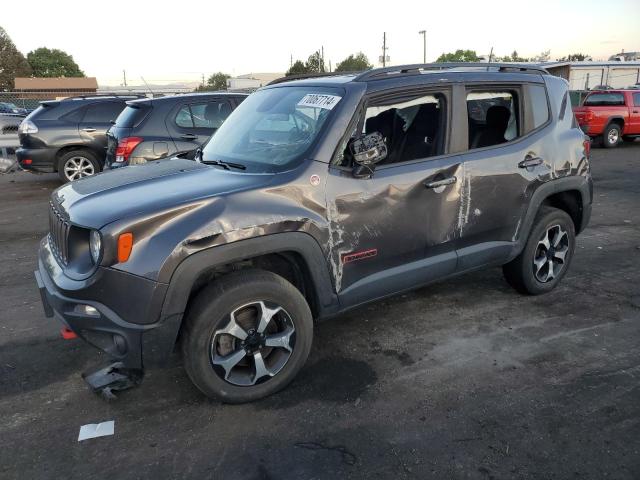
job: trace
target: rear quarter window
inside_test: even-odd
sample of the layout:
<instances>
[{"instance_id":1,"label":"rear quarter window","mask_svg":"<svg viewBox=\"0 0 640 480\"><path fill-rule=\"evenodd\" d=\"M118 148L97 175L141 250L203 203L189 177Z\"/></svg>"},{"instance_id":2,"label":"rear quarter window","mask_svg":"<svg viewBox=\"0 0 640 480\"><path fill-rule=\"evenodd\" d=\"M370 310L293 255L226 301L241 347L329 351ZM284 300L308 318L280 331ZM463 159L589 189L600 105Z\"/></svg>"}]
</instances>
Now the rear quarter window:
<instances>
[{"instance_id":1,"label":"rear quarter window","mask_svg":"<svg viewBox=\"0 0 640 480\"><path fill-rule=\"evenodd\" d=\"M116 124L118 127L129 128L137 127L148 115L151 111L151 107L147 105L138 105L134 106L127 106L119 115L116 120Z\"/></svg>"},{"instance_id":2,"label":"rear quarter window","mask_svg":"<svg viewBox=\"0 0 640 480\"><path fill-rule=\"evenodd\" d=\"M546 123L549 118L549 113L546 90L544 86L536 85L531 85L529 88L529 92L532 109L533 123L534 129L538 128Z\"/></svg>"}]
</instances>

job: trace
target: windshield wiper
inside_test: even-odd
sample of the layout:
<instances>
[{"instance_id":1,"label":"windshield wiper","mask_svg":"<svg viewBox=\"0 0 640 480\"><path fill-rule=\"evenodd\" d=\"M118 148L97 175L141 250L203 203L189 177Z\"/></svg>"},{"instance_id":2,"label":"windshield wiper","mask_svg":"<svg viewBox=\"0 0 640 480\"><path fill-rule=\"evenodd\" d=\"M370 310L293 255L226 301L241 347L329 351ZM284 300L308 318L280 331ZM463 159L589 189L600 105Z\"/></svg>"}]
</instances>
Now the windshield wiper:
<instances>
[{"instance_id":1,"label":"windshield wiper","mask_svg":"<svg viewBox=\"0 0 640 480\"><path fill-rule=\"evenodd\" d=\"M220 166L227 170L231 168L233 168L241 170L246 170L247 167L245 165L237 163L227 162L219 160L201 160L201 163L206 164Z\"/></svg>"}]
</instances>

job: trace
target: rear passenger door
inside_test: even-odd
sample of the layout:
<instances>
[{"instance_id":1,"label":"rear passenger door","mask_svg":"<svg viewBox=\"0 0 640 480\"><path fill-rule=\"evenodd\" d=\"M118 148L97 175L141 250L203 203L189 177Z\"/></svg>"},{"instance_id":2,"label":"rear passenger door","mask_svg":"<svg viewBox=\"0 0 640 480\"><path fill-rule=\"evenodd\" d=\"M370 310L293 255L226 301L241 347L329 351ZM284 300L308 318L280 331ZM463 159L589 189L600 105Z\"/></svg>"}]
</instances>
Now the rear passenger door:
<instances>
[{"instance_id":1,"label":"rear passenger door","mask_svg":"<svg viewBox=\"0 0 640 480\"><path fill-rule=\"evenodd\" d=\"M178 152L184 152L194 150L204 144L219 127L232 111L232 106L228 99L220 98L215 99L202 100L182 103L173 109L167 120L167 127L172 136Z\"/></svg>"},{"instance_id":2,"label":"rear passenger door","mask_svg":"<svg viewBox=\"0 0 640 480\"><path fill-rule=\"evenodd\" d=\"M550 115L545 86L542 82L521 85L500 85L490 86L470 84L466 86L466 121L459 124L467 126L467 151L461 154L463 160L464 182L461 186L461 206L459 216L458 270L462 271L484 265L502 263L509 257L520 230L532 192L551 175L553 166L551 147L544 141L550 121Z\"/></svg>"},{"instance_id":3,"label":"rear passenger door","mask_svg":"<svg viewBox=\"0 0 640 480\"><path fill-rule=\"evenodd\" d=\"M124 101L105 101L90 104L84 108L84 113L78 127L80 136L83 142L94 149L98 153L102 155L101 160L106 154L106 148L107 144L106 135L106 131L111 127L112 123L126 106Z\"/></svg>"},{"instance_id":4,"label":"rear passenger door","mask_svg":"<svg viewBox=\"0 0 640 480\"><path fill-rule=\"evenodd\" d=\"M631 96L632 103L630 107L629 127L626 133L636 135L640 135L640 92L634 92Z\"/></svg>"}]
</instances>

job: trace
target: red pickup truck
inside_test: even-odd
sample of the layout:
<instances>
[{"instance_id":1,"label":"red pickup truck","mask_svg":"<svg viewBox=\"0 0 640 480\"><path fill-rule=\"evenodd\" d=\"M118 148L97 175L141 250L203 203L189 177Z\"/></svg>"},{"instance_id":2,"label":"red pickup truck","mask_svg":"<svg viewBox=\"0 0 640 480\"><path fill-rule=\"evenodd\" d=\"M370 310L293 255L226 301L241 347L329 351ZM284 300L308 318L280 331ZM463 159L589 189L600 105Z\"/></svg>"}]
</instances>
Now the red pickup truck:
<instances>
[{"instance_id":1,"label":"red pickup truck","mask_svg":"<svg viewBox=\"0 0 640 480\"><path fill-rule=\"evenodd\" d=\"M603 145L608 148L616 147L622 139L631 139L640 135L640 90L604 90L589 93L582 105L574 108L575 117L583 131L592 138L601 137Z\"/></svg>"}]
</instances>

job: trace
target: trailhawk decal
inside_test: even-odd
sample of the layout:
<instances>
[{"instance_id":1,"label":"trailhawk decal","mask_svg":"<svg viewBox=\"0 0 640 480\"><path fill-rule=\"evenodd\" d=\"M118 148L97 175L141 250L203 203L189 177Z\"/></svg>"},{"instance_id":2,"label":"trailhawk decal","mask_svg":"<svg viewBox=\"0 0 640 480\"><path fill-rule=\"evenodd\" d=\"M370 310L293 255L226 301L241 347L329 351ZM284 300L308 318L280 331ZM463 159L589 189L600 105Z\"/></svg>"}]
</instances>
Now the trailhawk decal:
<instances>
[{"instance_id":1,"label":"trailhawk decal","mask_svg":"<svg viewBox=\"0 0 640 480\"><path fill-rule=\"evenodd\" d=\"M297 106L304 107L310 107L331 110L335 107L342 97L334 95L322 94L307 94L298 102Z\"/></svg>"},{"instance_id":2,"label":"trailhawk decal","mask_svg":"<svg viewBox=\"0 0 640 480\"><path fill-rule=\"evenodd\" d=\"M345 264L353 262L359 260L375 257L378 253L377 249L373 248L375 249L370 249L358 252L343 254L341 258L342 263Z\"/></svg>"}]
</instances>

